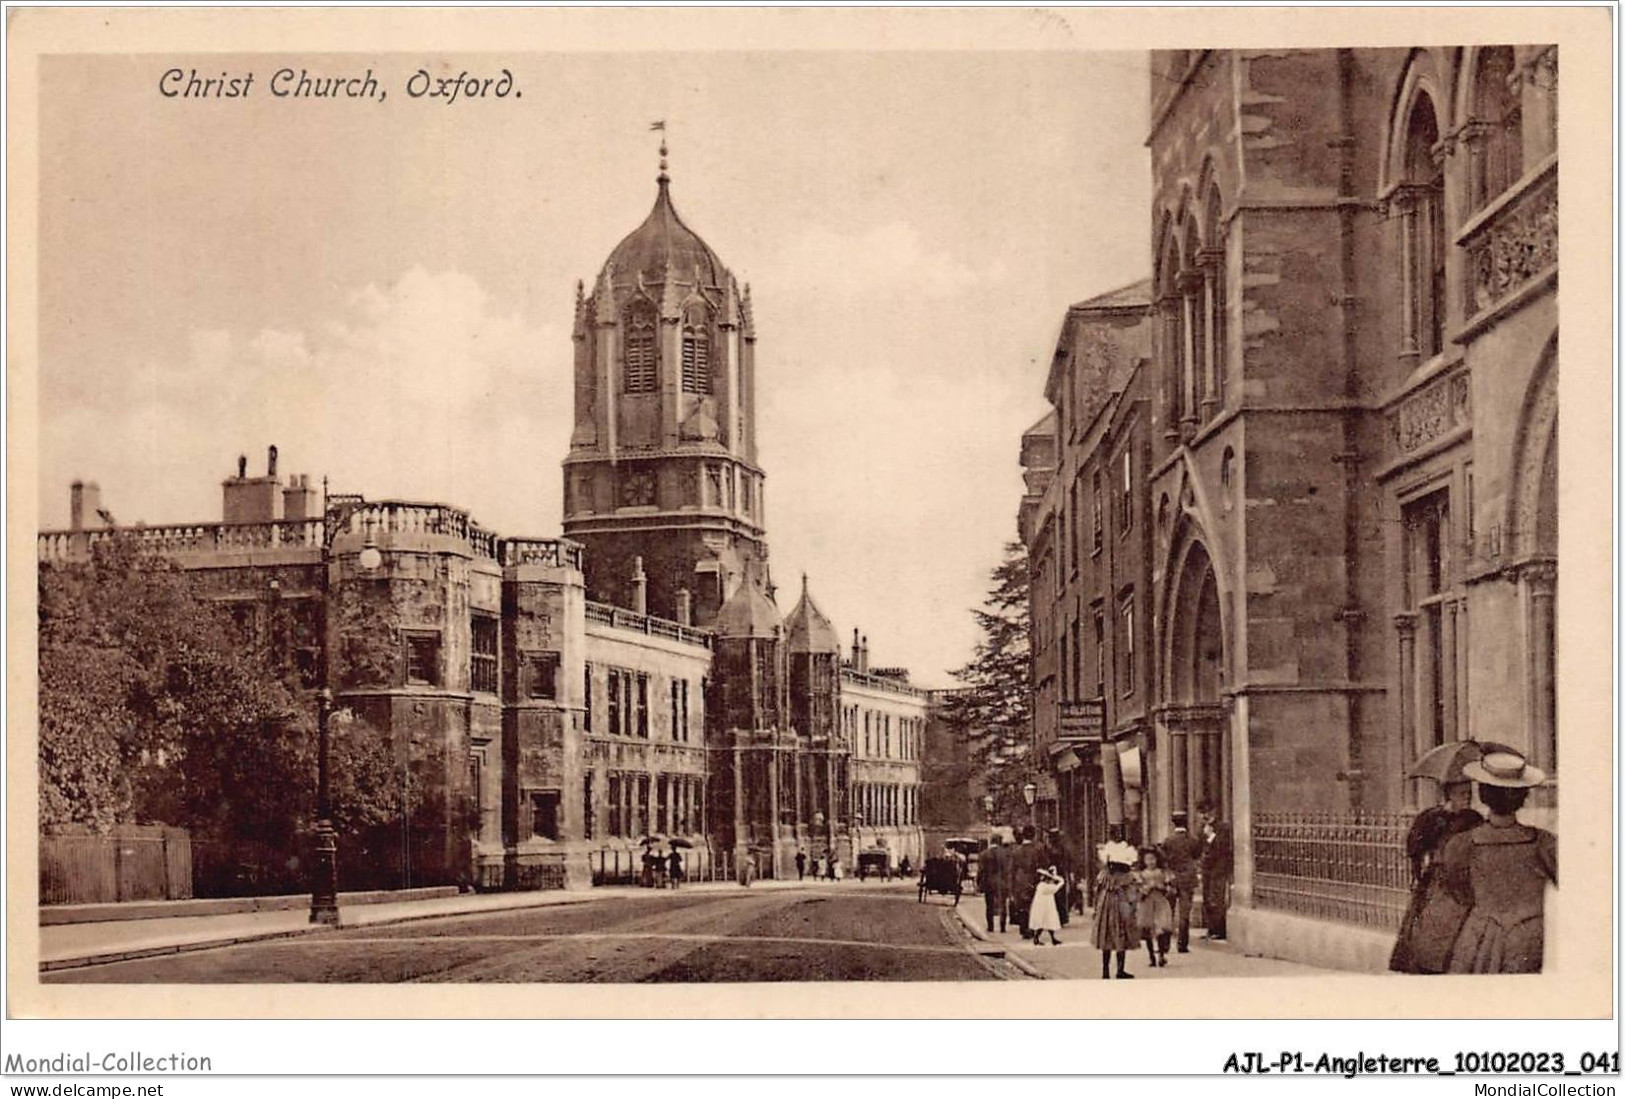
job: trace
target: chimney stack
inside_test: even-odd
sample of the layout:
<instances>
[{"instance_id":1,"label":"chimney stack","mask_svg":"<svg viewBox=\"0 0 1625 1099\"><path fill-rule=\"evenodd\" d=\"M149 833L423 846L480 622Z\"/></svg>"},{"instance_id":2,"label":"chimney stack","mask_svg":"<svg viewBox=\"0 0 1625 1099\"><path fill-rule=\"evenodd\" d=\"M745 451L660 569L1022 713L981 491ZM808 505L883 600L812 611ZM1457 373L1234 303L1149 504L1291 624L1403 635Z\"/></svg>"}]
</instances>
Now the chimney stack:
<instances>
[{"instance_id":1,"label":"chimney stack","mask_svg":"<svg viewBox=\"0 0 1625 1099\"><path fill-rule=\"evenodd\" d=\"M686 587L678 590L676 598L676 613L677 621L681 626L692 626L692 597L690 592Z\"/></svg>"},{"instance_id":2,"label":"chimney stack","mask_svg":"<svg viewBox=\"0 0 1625 1099\"><path fill-rule=\"evenodd\" d=\"M632 589L632 609L636 614L647 615L647 578L643 569L642 556L635 556L633 562Z\"/></svg>"},{"instance_id":3,"label":"chimney stack","mask_svg":"<svg viewBox=\"0 0 1625 1099\"><path fill-rule=\"evenodd\" d=\"M860 655L860 645L859 630L854 627L853 636L850 665L854 670L858 670Z\"/></svg>"},{"instance_id":4,"label":"chimney stack","mask_svg":"<svg viewBox=\"0 0 1625 1099\"><path fill-rule=\"evenodd\" d=\"M76 480L71 484L70 499L70 530L79 531L106 525L100 518L101 502L99 486L96 482L87 482Z\"/></svg>"},{"instance_id":5,"label":"chimney stack","mask_svg":"<svg viewBox=\"0 0 1625 1099\"><path fill-rule=\"evenodd\" d=\"M859 657L859 665L858 670L860 673L867 674L869 670L869 652L867 644L866 634L862 639Z\"/></svg>"},{"instance_id":6,"label":"chimney stack","mask_svg":"<svg viewBox=\"0 0 1625 1099\"><path fill-rule=\"evenodd\" d=\"M267 477L275 479L277 475L278 448L273 444L268 447L268 462Z\"/></svg>"}]
</instances>

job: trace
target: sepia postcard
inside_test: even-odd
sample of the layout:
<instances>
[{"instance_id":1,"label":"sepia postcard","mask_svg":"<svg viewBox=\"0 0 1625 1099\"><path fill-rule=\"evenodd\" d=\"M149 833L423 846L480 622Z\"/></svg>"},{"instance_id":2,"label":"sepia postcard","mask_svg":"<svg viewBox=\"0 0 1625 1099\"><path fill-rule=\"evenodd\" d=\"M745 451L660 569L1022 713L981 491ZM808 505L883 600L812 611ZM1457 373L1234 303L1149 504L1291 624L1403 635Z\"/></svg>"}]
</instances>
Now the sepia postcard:
<instances>
[{"instance_id":1,"label":"sepia postcard","mask_svg":"<svg viewBox=\"0 0 1625 1099\"><path fill-rule=\"evenodd\" d=\"M11 10L8 32L8 1015L26 1018L1605 1018L1615 956L1611 256L1610 11L1601 8L664 10ZM1619 1071L1530 1047L1539 1064L1448 1064L1434 1071Z\"/></svg>"}]
</instances>

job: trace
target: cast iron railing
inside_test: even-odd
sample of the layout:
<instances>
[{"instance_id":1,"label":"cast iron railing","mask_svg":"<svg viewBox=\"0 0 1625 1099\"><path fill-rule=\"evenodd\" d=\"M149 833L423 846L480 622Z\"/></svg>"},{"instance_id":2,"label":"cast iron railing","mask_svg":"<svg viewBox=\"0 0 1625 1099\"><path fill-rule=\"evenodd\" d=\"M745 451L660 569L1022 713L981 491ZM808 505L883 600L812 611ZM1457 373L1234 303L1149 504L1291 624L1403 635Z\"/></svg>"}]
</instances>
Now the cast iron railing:
<instances>
[{"instance_id":1,"label":"cast iron railing","mask_svg":"<svg viewBox=\"0 0 1625 1099\"><path fill-rule=\"evenodd\" d=\"M1253 898L1257 906L1284 910L1316 918L1391 930L1398 926L1410 896L1410 865L1403 846L1412 817L1408 814L1258 812L1252 816Z\"/></svg>"}]
</instances>

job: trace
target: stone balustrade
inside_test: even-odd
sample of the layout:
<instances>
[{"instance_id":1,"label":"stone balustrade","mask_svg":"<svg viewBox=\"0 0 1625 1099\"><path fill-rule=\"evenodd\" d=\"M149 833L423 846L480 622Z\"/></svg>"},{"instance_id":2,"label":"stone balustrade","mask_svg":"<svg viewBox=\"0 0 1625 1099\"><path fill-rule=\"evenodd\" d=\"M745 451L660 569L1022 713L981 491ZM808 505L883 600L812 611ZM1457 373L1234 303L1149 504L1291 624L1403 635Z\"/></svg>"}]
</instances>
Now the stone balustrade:
<instances>
[{"instance_id":1,"label":"stone balustrade","mask_svg":"<svg viewBox=\"0 0 1625 1099\"><path fill-rule=\"evenodd\" d=\"M923 698L927 695L925 691L889 677L859 672L851 668L841 668L841 681L857 686Z\"/></svg>"},{"instance_id":2,"label":"stone balustrade","mask_svg":"<svg viewBox=\"0 0 1625 1099\"><path fill-rule=\"evenodd\" d=\"M683 643L708 648L712 648L713 638L710 632L667 620L637 613L605 604L588 601L586 605L586 617L588 621L617 628L626 629L652 636L659 636Z\"/></svg>"}]
</instances>

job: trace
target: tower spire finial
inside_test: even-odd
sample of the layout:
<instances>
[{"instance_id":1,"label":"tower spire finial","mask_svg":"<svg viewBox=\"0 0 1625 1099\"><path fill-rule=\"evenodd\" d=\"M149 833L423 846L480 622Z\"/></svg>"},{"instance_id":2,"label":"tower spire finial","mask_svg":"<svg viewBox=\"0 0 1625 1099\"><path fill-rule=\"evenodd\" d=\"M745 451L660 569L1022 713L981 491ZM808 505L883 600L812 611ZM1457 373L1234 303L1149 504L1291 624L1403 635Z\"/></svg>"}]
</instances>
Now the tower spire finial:
<instances>
[{"instance_id":1,"label":"tower spire finial","mask_svg":"<svg viewBox=\"0 0 1625 1099\"><path fill-rule=\"evenodd\" d=\"M659 173L657 177L657 182L664 184L670 180L667 173L668 165L668 148L664 134L666 129L666 123L664 119L651 122L650 131L658 131L662 133L661 142L659 148Z\"/></svg>"}]
</instances>

